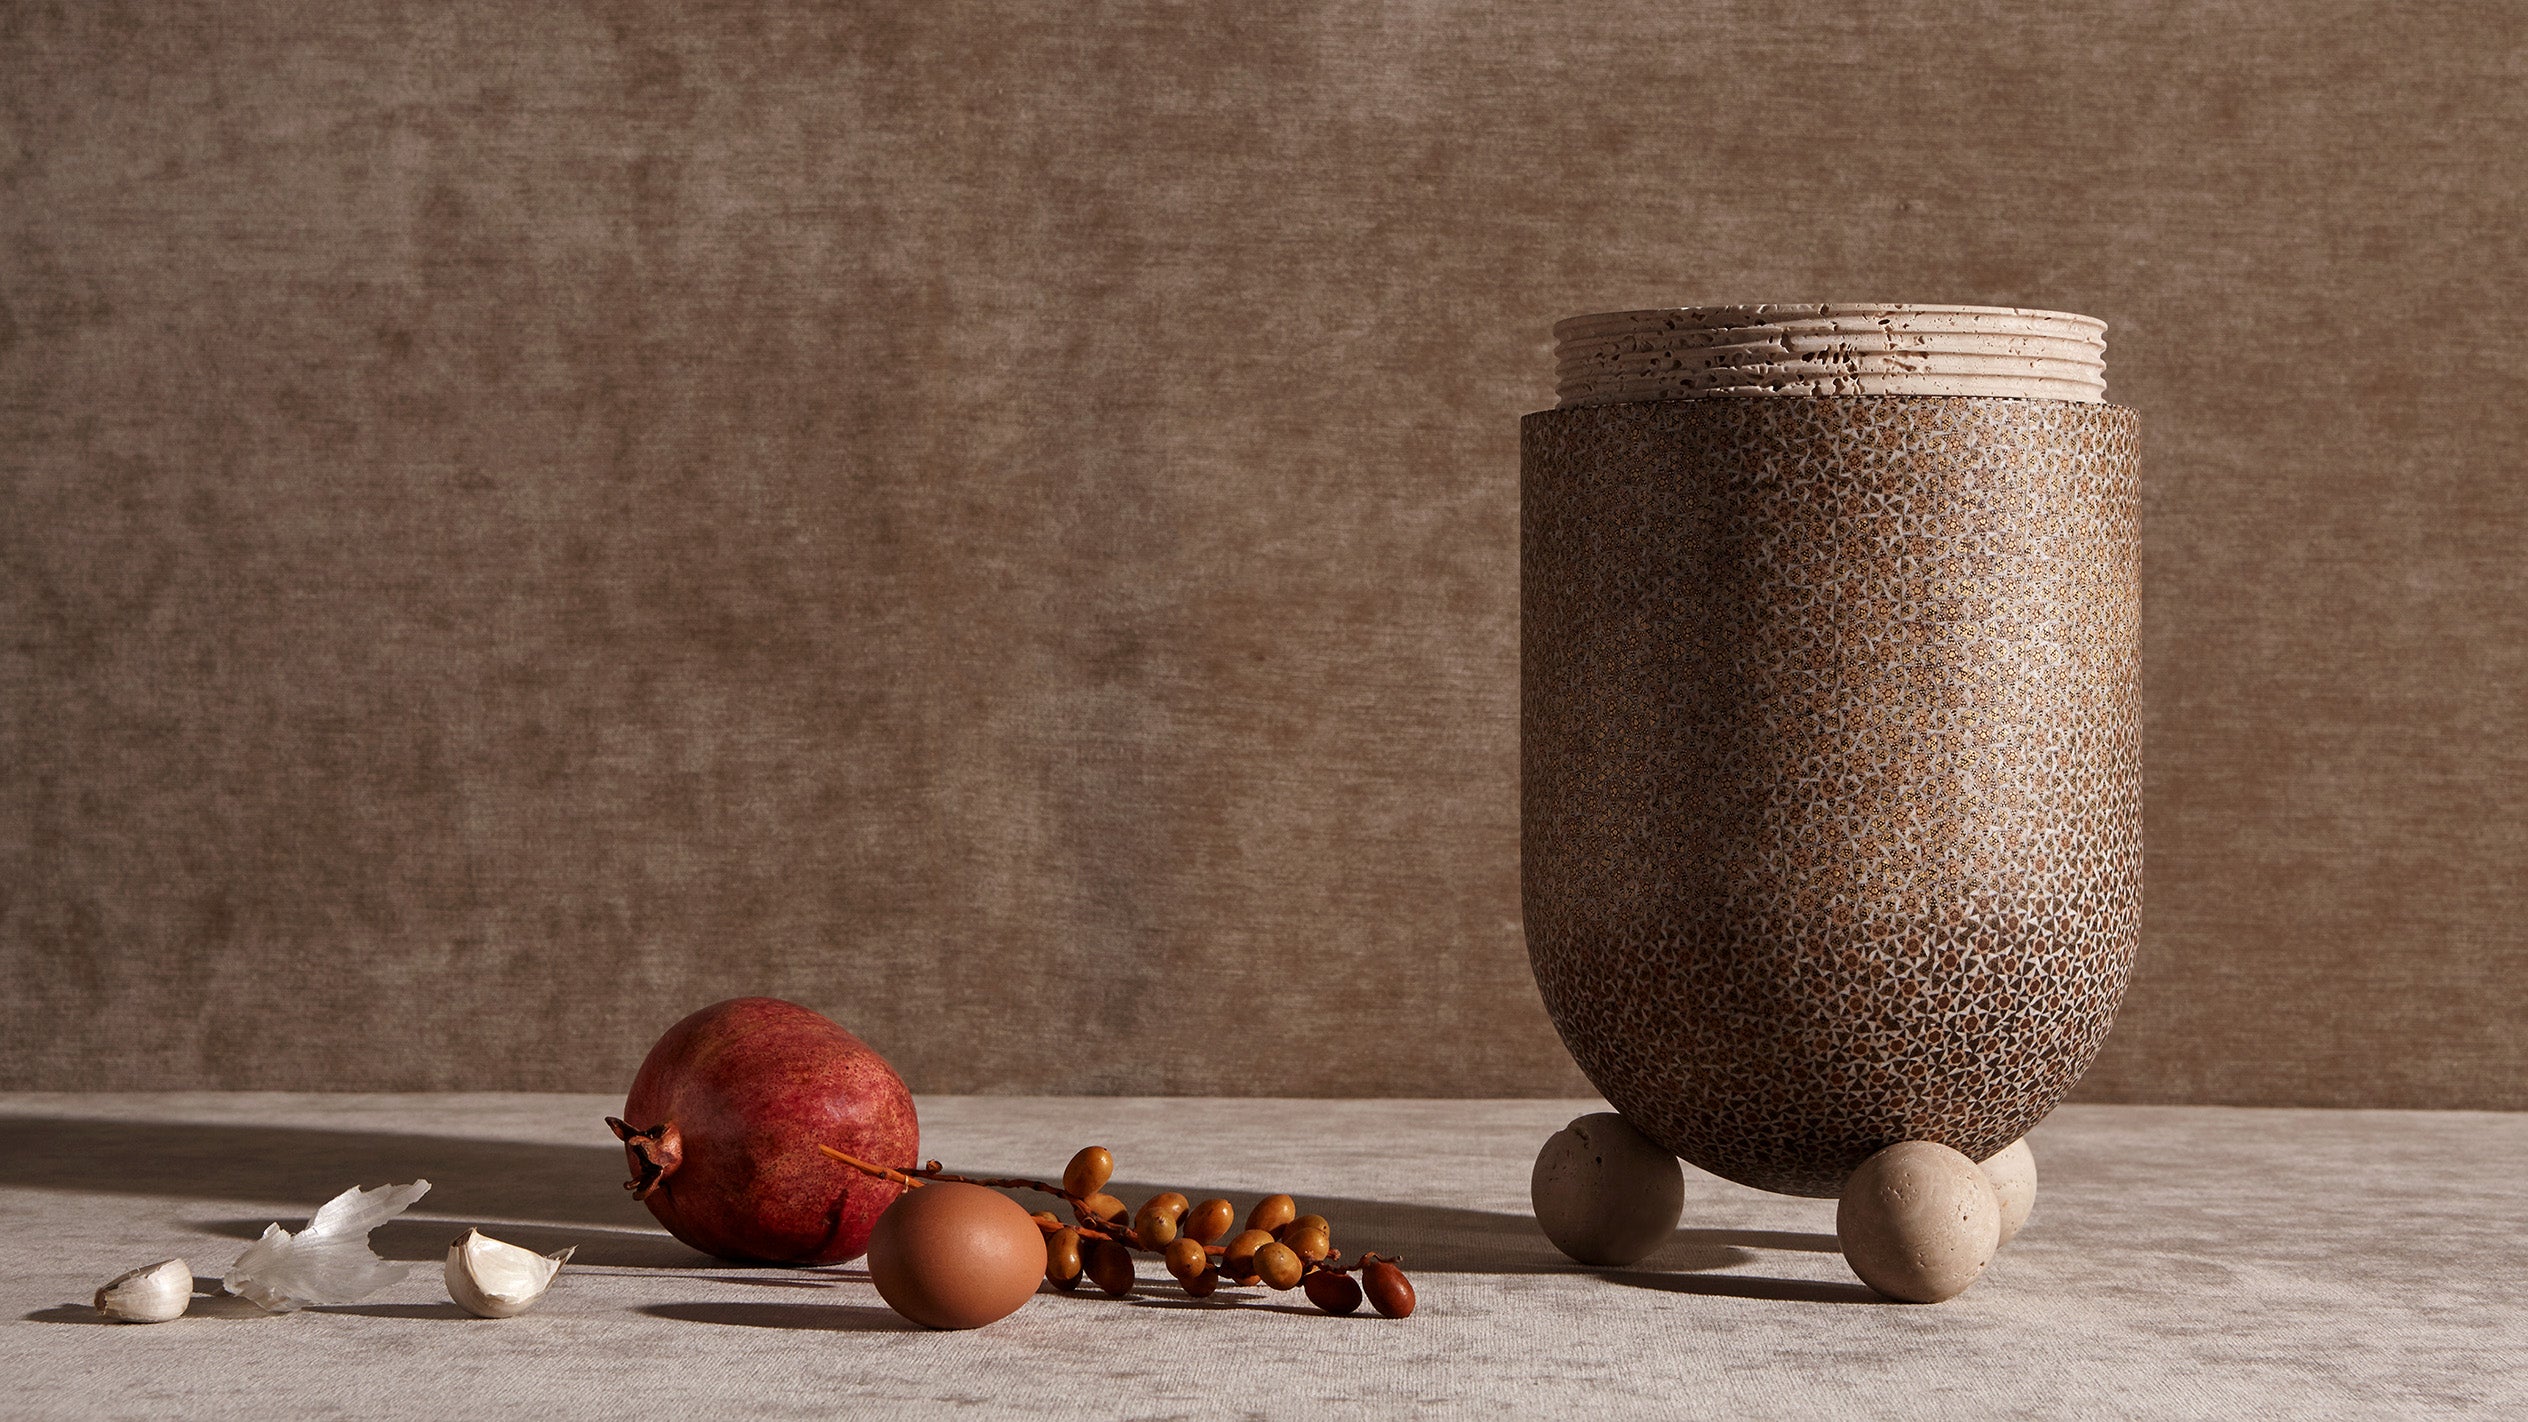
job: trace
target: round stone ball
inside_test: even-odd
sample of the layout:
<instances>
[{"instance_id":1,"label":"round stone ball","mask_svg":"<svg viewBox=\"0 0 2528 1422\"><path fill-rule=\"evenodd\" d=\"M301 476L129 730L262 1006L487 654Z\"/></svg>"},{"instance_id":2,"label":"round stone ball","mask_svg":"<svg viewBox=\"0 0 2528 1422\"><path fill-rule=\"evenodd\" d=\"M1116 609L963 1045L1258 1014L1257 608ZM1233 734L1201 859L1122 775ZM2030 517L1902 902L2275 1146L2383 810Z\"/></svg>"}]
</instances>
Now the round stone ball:
<instances>
[{"instance_id":1,"label":"round stone ball","mask_svg":"<svg viewBox=\"0 0 2528 1422\"><path fill-rule=\"evenodd\" d=\"M2026 1222L2032 1209L2037 1189L2037 1172L2031 1149L2023 1137L1981 1164L1980 1168L1993 1188L2000 1210L1999 1244L2006 1245Z\"/></svg>"},{"instance_id":2,"label":"round stone ball","mask_svg":"<svg viewBox=\"0 0 2528 1422\"><path fill-rule=\"evenodd\" d=\"M1999 1243L2001 1210L1992 1186L1974 1162L1948 1146L1918 1140L1890 1146L1867 1159L1846 1181L1837 1212L1837 1231L1846 1260L1863 1282L1879 1293L1900 1301L1930 1303L1952 1298L1972 1284L1992 1259Z\"/></svg>"},{"instance_id":3,"label":"round stone ball","mask_svg":"<svg viewBox=\"0 0 2528 1422\"><path fill-rule=\"evenodd\" d=\"M1683 1169L1675 1157L1651 1141L1619 1114L1608 1112L1580 1116L1550 1138L1537 1156L1530 1182L1535 1215L1546 1236L1562 1253L1583 1264L1620 1267L1640 1261L1668 1239L1678 1224L1684 1204Z\"/></svg>"}]
</instances>

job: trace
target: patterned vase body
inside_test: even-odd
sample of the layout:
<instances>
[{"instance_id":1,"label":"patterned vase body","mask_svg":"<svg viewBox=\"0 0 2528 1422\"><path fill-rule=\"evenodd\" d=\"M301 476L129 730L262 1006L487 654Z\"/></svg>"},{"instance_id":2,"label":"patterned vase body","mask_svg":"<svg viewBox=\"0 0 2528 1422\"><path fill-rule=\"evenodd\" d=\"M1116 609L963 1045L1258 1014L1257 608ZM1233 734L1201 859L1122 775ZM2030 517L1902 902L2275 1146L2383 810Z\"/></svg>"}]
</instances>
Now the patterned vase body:
<instances>
[{"instance_id":1,"label":"patterned vase body","mask_svg":"<svg viewBox=\"0 0 2528 1422\"><path fill-rule=\"evenodd\" d=\"M2095 1056L2121 1000L2137 943L2142 869L2135 422L2130 409L2068 400L1865 395L1607 404L1534 413L1522 423L1522 826L1524 914L1534 974L1554 1022L1586 1075L1619 1111L1692 1165L1782 1193L1832 1197L1860 1160L1901 1139L1939 1140L1980 1161L2021 1136L2060 1102Z\"/></svg>"}]
</instances>

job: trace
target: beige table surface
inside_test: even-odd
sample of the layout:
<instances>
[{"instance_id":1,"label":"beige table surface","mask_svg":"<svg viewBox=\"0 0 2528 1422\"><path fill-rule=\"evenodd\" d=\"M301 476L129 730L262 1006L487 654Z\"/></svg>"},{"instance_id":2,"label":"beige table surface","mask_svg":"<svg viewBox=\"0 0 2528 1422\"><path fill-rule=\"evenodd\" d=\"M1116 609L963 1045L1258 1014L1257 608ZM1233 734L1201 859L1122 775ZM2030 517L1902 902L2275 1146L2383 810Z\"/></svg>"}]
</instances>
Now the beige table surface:
<instances>
[{"instance_id":1,"label":"beige table surface","mask_svg":"<svg viewBox=\"0 0 2528 1422\"><path fill-rule=\"evenodd\" d=\"M727 1266L683 1250L618 1189L622 1158L599 1122L613 1098L503 1095L345 1096L210 1094L2 1095L0 1415L15 1417L725 1417L1415 1415L1902 1417L2528 1417L2528 1115L2066 1107L2032 1137L2044 1181L2033 1221L1967 1296L1933 1307L1884 1304L1853 1281L1834 1246L1831 1203L1769 1196L1690 1172L1687 1216L1673 1242L1636 1269L1591 1272L1565 1263L1535 1230L1525 1192L1535 1146L1585 1102L926 1098L925 1151L974 1172L1052 1175L1080 1143L1112 1146L1127 1199L1166 1187L1238 1200L1284 1188L1333 1221L1341 1245L1405 1254L1423 1301L1413 1319L1331 1318L1270 1294L1233 1307L1193 1304L1167 1285L1131 1301L1044 1293L1004 1322L966 1335L918 1331L886 1311L858 1265L799 1271ZM153 1327L99 1325L85 1300L107 1276L174 1254L213 1278L268 1221L295 1226L338 1189L420 1176L435 1189L376 1241L388 1257L428 1262L365 1304L262 1317L238 1300L197 1299L195 1316ZM511 1321L477 1321L447 1303L437 1264L450 1238L473 1224L538 1249L578 1244L577 1259L539 1311Z\"/></svg>"}]
</instances>

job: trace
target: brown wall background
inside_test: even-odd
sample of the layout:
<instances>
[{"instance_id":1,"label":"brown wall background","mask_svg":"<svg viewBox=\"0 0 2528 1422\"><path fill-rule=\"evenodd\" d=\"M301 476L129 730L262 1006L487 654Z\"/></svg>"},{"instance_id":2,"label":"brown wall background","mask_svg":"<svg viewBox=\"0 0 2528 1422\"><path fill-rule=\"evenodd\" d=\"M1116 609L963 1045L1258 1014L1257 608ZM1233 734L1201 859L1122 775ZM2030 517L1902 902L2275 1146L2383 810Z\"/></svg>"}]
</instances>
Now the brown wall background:
<instances>
[{"instance_id":1,"label":"brown wall background","mask_svg":"<svg viewBox=\"0 0 2528 1422\"><path fill-rule=\"evenodd\" d=\"M683 1010L745 991L792 996L853 1024L924 1090L1496 1094L1580 1091L1529 984L1515 897L1516 416L1550 402L1549 321L1578 312L1697 301L1898 299L2049 306L2107 318L2113 396L2145 412L2149 881L2145 955L2092 1099L2528 1107L2528 238L2528 20L2513 6L1513 4L459 6L0 4L0 1080L23 1087L613 1088Z\"/></svg>"}]
</instances>

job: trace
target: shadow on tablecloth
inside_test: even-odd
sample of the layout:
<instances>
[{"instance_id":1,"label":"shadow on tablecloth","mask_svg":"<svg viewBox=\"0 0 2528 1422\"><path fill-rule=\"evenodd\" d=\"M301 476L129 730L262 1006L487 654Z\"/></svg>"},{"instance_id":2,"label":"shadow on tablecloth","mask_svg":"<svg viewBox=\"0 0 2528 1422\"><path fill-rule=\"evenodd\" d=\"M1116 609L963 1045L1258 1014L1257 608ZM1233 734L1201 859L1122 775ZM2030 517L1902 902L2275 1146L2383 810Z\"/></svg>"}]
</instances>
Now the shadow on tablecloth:
<instances>
[{"instance_id":1,"label":"shadow on tablecloth","mask_svg":"<svg viewBox=\"0 0 2528 1422\"><path fill-rule=\"evenodd\" d=\"M575 1246L577 1266L686 1269L724 1267L670 1239L622 1189L624 1157L613 1143L581 1146L305 1127L0 1115L0 1186L274 1204L295 1201L306 1211L350 1185L428 1178L434 1186L415 1217L393 1221L373 1236L378 1252L392 1259L437 1260L468 1222L497 1223L499 1237L541 1252ZM1340 1249L1401 1255L1416 1273L1587 1273L1554 1251L1528 1216L1405 1201L1310 1196L1301 1207L1333 1220ZM1660 1288L1654 1281L1703 1276L1683 1289L1770 1298L1844 1299L1843 1287L1711 1273L1756 1262L1764 1251L1836 1252L1833 1235L1690 1227L1633 1271L1598 1271L1619 1282ZM1224 1194L1243 1212L1254 1194L1206 1189L1198 1184L1118 1182L1108 1188L1128 1200L1175 1188L1195 1199ZM251 1240L273 1216L239 1214L199 1222L214 1233Z\"/></svg>"}]
</instances>

